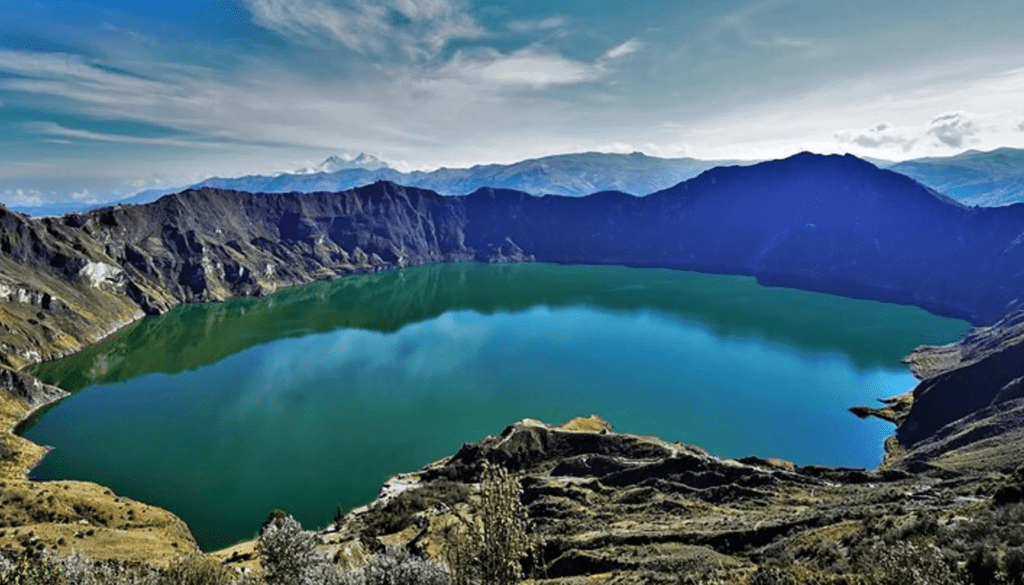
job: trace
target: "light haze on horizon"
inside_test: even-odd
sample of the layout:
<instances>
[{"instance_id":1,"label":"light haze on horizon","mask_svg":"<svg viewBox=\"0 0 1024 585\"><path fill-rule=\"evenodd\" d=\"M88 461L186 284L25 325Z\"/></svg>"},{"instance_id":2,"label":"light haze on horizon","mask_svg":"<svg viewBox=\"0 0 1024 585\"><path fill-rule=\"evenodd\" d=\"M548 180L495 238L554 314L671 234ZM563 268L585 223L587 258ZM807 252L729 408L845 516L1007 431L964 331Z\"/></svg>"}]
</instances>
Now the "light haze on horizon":
<instances>
[{"instance_id":1,"label":"light haze on horizon","mask_svg":"<svg viewBox=\"0 0 1024 585\"><path fill-rule=\"evenodd\" d=\"M643 152L652 156L767 160L806 150L899 160L1024 144L1024 4L1021 0L860 2L830 0L644 1L518 0L178 0L174 2L36 0L0 3L0 204L31 205L63 200L107 200L157 186L190 184L213 175L267 174L308 167L333 154L372 153L401 170L461 167L581 151Z\"/></svg>"}]
</instances>

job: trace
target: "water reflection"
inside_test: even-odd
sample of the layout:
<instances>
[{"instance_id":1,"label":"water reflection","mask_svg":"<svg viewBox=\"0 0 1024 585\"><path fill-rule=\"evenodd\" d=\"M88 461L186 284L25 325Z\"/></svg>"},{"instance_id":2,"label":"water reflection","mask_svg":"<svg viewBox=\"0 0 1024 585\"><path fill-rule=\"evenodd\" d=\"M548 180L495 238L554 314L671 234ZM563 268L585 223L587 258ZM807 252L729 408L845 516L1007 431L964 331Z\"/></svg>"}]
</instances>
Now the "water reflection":
<instances>
[{"instance_id":1,"label":"water reflection","mask_svg":"<svg viewBox=\"0 0 1024 585\"><path fill-rule=\"evenodd\" d=\"M221 303L183 305L163 316L147 318L80 353L60 361L36 366L35 374L72 392L100 382L115 382L156 372L175 373L214 363L249 347L276 340L349 327L388 333L454 310L471 310L484 314L524 311L537 306L553 307L582 306L609 311L651 311L703 325L718 336L758 338L809 353L837 353L847 356L859 370L894 366L918 344L949 342L969 327L966 322L935 318L921 309L758 285L752 278L609 266L562 266L547 264L519 264L492 266L469 263L434 265L380 273L357 275L287 289L265 298L240 297Z\"/></svg>"}]
</instances>

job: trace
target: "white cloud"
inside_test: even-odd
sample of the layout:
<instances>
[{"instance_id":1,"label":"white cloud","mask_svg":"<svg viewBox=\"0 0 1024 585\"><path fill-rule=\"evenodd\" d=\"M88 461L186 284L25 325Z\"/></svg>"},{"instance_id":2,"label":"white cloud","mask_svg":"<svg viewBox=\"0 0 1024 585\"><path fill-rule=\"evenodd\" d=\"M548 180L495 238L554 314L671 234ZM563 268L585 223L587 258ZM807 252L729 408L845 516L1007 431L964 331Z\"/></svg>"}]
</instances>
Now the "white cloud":
<instances>
[{"instance_id":1,"label":"white cloud","mask_svg":"<svg viewBox=\"0 0 1024 585\"><path fill-rule=\"evenodd\" d=\"M892 146L898 147L905 151L909 151L917 142L920 133L911 128L896 127L886 122L861 130L844 130L835 133L836 140L846 143L852 143L865 148L884 148Z\"/></svg>"},{"instance_id":2,"label":"white cloud","mask_svg":"<svg viewBox=\"0 0 1024 585\"><path fill-rule=\"evenodd\" d=\"M441 70L443 76L458 78L469 81L482 82L492 86L528 86L539 88L554 85L566 85L595 80L605 74L599 65L572 60L536 47L519 50L509 54L503 54L490 49L478 51L474 53L461 52Z\"/></svg>"},{"instance_id":3,"label":"white cloud","mask_svg":"<svg viewBox=\"0 0 1024 585\"><path fill-rule=\"evenodd\" d=\"M605 59L617 59L634 53L642 47L642 43L636 39L631 39L606 51L604 55Z\"/></svg>"},{"instance_id":4,"label":"white cloud","mask_svg":"<svg viewBox=\"0 0 1024 585\"><path fill-rule=\"evenodd\" d=\"M926 133L936 138L941 143L954 148L961 148L968 141L983 130L977 118L965 112L960 111L943 114L933 119Z\"/></svg>"},{"instance_id":5,"label":"white cloud","mask_svg":"<svg viewBox=\"0 0 1024 585\"><path fill-rule=\"evenodd\" d=\"M884 122L863 130L846 130L835 133L835 138L842 143L853 144L869 150L881 150L897 148L908 154L919 146L932 154L946 150L959 150L969 146L980 145L984 137L1001 137L1013 131L1013 122L1008 121L1006 117L996 114L980 114L963 111L953 111L936 115L928 124L896 126Z\"/></svg>"},{"instance_id":6,"label":"white cloud","mask_svg":"<svg viewBox=\"0 0 1024 585\"><path fill-rule=\"evenodd\" d=\"M33 189L24 190L20 189L6 190L3 192L6 203L21 206L38 206L43 204L42 193Z\"/></svg>"},{"instance_id":7,"label":"white cloud","mask_svg":"<svg viewBox=\"0 0 1024 585\"><path fill-rule=\"evenodd\" d=\"M433 57L453 39L479 38L484 31L469 14L461 0L348 0L340 2L325 0L242 0L252 14L255 23L285 36L310 41L324 38L337 42L359 53L383 53L393 44L409 57L418 58Z\"/></svg>"}]
</instances>

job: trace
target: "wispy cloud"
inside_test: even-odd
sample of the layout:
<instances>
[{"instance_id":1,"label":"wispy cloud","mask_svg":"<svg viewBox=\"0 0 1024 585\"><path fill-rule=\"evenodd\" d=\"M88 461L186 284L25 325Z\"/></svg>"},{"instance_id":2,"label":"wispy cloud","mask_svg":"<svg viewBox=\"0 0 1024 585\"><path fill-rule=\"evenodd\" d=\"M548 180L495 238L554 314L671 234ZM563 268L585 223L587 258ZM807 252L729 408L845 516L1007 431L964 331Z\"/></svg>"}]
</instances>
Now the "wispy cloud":
<instances>
[{"instance_id":1,"label":"wispy cloud","mask_svg":"<svg viewBox=\"0 0 1024 585\"><path fill-rule=\"evenodd\" d=\"M631 39L608 50L604 54L605 59L618 59L636 52L642 47L642 43L636 39Z\"/></svg>"},{"instance_id":2,"label":"wispy cloud","mask_svg":"<svg viewBox=\"0 0 1024 585\"><path fill-rule=\"evenodd\" d=\"M33 133L66 138L114 143L159 146L174 146L186 148L220 148L228 145L224 142L214 142L199 140L192 140L167 137L134 136L130 135L103 133L88 130L69 128L53 122L38 121L29 122L24 125L27 130Z\"/></svg>"},{"instance_id":3,"label":"wispy cloud","mask_svg":"<svg viewBox=\"0 0 1024 585\"><path fill-rule=\"evenodd\" d=\"M564 17L558 16L553 16L538 20L515 20L509 21L506 25L508 29L515 32L524 33L556 29L565 25L566 21Z\"/></svg>"},{"instance_id":4,"label":"wispy cloud","mask_svg":"<svg viewBox=\"0 0 1024 585\"><path fill-rule=\"evenodd\" d=\"M727 33L734 35L747 44L758 47L778 47L792 49L809 49L814 47L809 40L785 35L781 35L773 31L775 27L766 25L762 21L767 16L784 8L790 4L794 4L797 0L758 0L726 13L714 26L708 27L707 34L711 36L717 36Z\"/></svg>"},{"instance_id":5,"label":"wispy cloud","mask_svg":"<svg viewBox=\"0 0 1024 585\"><path fill-rule=\"evenodd\" d=\"M0 70L14 75L32 79L54 79L73 80L83 88L100 88L104 90L122 90L136 93L165 88L156 83L137 77L128 76L105 68L80 56L62 53L47 53L28 51L19 51L0 48Z\"/></svg>"},{"instance_id":6,"label":"wispy cloud","mask_svg":"<svg viewBox=\"0 0 1024 585\"><path fill-rule=\"evenodd\" d=\"M257 24L285 36L305 41L328 40L340 43L351 50L365 54L382 54L394 45L408 57L423 58L435 57L452 39L480 38L484 31L468 12L464 2L457 0L350 0L335 2L327 0L243 0Z\"/></svg>"},{"instance_id":7,"label":"wispy cloud","mask_svg":"<svg viewBox=\"0 0 1024 585\"><path fill-rule=\"evenodd\" d=\"M101 27L104 32L111 33L123 36L137 42L149 45L156 45L158 41L135 30L115 25L104 21Z\"/></svg>"},{"instance_id":8,"label":"wispy cloud","mask_svg":"<svg viewBox=\"0 0 1024 585\"><path fill-rule=\"evenodd\" d=\"M812 45L808 40L782 36L772 36L765 40L759 42L762 44L800 49L805 49L811 47Z\"/></svg>"}]
</instances>

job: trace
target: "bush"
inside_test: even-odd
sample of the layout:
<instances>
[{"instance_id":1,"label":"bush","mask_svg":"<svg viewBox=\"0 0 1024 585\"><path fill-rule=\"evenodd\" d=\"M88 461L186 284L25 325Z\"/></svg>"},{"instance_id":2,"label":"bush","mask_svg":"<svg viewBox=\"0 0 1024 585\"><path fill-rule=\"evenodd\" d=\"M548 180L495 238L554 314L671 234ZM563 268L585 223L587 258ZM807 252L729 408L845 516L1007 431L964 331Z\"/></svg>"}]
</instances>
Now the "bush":
<instances>
[{"instance_id":1,"label":"bush","mask_svg":"<svg viewBox=\"0 0 1024 585\"><path fill-rule=\"evenodd\" d=\"M0 463L4 462L14 457L15 453L14 449L4 440L0 439Z\"/></svg>"},{"instance_id":2,"label":"bush","mask_svg":"<svg viewBox=\"0 0 1024 585\"><path fill-rule=\"evenodd\" d=\"M940 549L932 545L902 541L875 548L869 558L862 558L862 570L871 577L870 582L880 585L959 585L966 582L963 576Z\"/></svg>"},{"instance_id":3,"label":"bush","mask_svg":"<svg viewBox=\"0 0 1024 585\"><path fill-rule=\"evenodd\" d=\"M331 564L319 553L315 550L315 537L311 532L303 531L299 522L281 512L274 512L265 523L259 533L257 547L266 582L271 585L329 585L337 582L337 574Z\"/></svg>"},{"instance_id":4,"label":"bush","mask_svg":"<svg viewBox=\"0 0 1024 585\"><path fill-rule=\"evenodd\" d=\"M95 562L75 552L64 558L56 558L47 553L36 554L24 554L15 558L0 557L0 583L8 585L163 585L167 581L162 581L160 573L155 569L145 565L110 562Z\"/></svg>"},{"instance_id":5,"label":"bush","mask_svg":"<svg viewBox=\"0 0 1024 585\"><path fill-rule=\"evenodd\" d=\"M996 576L999 571L999 560L994 550L988 545L983 543L978 545L968 560L965 568L971 578L972 583L976 585L989 585L997 582Z\"/></svg>"},{"instance_id":6,"label":"bush","mask_svg":"<svg viewBox=\"0 0 1024 585\"><path fill-rule=\"evenodd\" d=\"M374 554L364 567L347 573L341 576L339 585L452 585L452 579L440 565L411 555L404 549L389 549L382 553Z\"/></svg>"},{"instance_id":7,"label":"bush","mask_svg":"<svg viewBox=\"0 0 1024 585\"><path fill-rule=\"evenodd\" d=\"M160 585L231 585L239 579L235 572L211 558L200 555L187 555L172 564L163 574L160 580Z\"/></svg>"},{"instance_id":8,"label":"bush","mask_svg":"<svg viewBox=\"0 0 1024 585\"><path fill-rule=\"evenodd\" d=\"M445 555L456 584L464 585L478 581L490 585L513 585L523 577L522 563L535 547L525 508L521 501L521 486L518 477L508 472L504 467L484 461L481 479L481 505L476 518L472 520L457 516L459 522L449 527L446 537Z\"/></svg>"}]
</instances>

